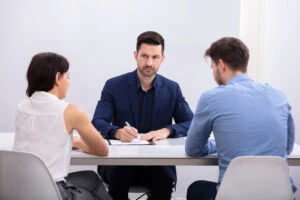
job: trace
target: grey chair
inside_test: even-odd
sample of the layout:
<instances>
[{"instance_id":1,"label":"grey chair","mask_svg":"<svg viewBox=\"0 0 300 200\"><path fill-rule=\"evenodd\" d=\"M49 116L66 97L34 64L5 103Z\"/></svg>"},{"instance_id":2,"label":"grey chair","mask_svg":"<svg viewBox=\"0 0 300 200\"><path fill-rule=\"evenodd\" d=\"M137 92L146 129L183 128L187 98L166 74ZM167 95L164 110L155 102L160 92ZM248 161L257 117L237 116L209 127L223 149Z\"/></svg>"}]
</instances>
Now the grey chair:
<instances>
[{"instance_id":1,"label":"grey chair","mask_svg":"<svg viewBox=\"0 0 300 200\"><path fill-rule=\"evenodd\" d=\"M60 194L56 184L51 175L47 167L42 160L38 157L32 154L22 152L6 151L0 151L0 199L7 200L61 200Z\"/></svg>"},{"instance_id":2,"label":"grey chair","mask_svg":"<svg viewBox=\"0 0 300 200\"><path fill-rule=\"evenodd\" d=\"M276 156L244 156L235 158L231 161L225 173L216 196L216 200L262 200L293 200L294 198L290 181L289 176L288 170L285 162L283 158Z\"/></svg>"}]
</instances>

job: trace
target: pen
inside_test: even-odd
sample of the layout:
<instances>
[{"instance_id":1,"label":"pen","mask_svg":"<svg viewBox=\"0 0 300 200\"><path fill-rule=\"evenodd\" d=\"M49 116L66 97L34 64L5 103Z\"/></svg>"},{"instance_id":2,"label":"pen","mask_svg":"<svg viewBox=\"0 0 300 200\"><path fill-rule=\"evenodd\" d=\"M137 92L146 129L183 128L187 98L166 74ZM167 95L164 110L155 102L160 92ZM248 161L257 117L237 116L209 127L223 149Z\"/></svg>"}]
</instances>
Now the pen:
<instances>
[{"instance_id":1,"label":"pen","mask_svg":"<svg viewBox=\"0 0 300 200\"><path fill-rule=\"evenodd\" d=\"M129 122L125 121L126 126L132 127Z\"/></svg>"},{"instance_id":2,"label":"pen","mask_svg":"<svg viewBox=\"0 0 300 200\"><path fill-rule=\"evenodd\" d=\"M131 126L129 122L125 121L126 126L130 127L135 131L137 130ZM136 135L135 137L137 137Z\"/></svg>"}]
</instances>

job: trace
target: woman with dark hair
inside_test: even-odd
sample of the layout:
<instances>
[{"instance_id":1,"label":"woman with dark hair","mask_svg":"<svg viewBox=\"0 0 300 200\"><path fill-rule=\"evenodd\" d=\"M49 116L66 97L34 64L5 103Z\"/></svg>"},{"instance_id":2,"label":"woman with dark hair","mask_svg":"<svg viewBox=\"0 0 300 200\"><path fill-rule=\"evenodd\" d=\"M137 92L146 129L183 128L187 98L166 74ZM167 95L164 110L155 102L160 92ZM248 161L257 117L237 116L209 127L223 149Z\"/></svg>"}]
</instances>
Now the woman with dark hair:
<instances>
[{"instance_id":1,"label":"woman with dark hair","mask_svg":"<svg viewBox=\"0 0 300 200\"><path fill-rule=\"evenodd\" d=\"M15 122L15 139L13 149L17 151L22 151L35 154L41 158L47 166L53 178L56 182L63 200L68 199L83 199L87 200L94 199L101 199L106 200L111 198L104 187L100 178L94 171L84 171L69 173L72 146L88 153L103 156L108 156L108 145L91 123L86 113L79 107L73 104L69 104L61 99L65 98L69 85L69 64L66 58L58 54L49 52L50 53L39 53L33 57L29 66L27 73L28 86L26 92L29 98L22 101L18 104ZM73 136L72 133L75 129L81 136Z\"/></svg>"}]
</instances>

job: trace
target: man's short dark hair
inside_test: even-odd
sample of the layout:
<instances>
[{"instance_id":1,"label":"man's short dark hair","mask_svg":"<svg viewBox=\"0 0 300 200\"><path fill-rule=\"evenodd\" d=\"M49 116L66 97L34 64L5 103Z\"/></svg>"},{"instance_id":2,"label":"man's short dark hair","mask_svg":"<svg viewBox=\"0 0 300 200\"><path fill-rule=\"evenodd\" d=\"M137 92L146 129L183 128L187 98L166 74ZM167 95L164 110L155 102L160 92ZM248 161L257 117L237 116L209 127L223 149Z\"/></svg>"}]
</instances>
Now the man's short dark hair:
<instances>
[{"instance_id":1,"label":"man's short dark hair","mask_svg":"<svg viewBox=\"0 0 300 200\"><path fill-rule=\"evenodd\" d=\"M139 35L137 39L136 49L137 53L140 49L140 47L143 43L151 45L161 45L162 47L162 54L164 54L164 39L159 33L152 31L146 31Z\"/></svg>"},{"instance_id":2,"label":"man's short dark hair","mask_svg":"<svg viewBox=\"0 0 300 200\"><path fill-rule=\"evenodd\" d=\"M212 61L213 61L217 64L219 60L220 59L221 59L233 70L239 70L245 73L247 72L247 68L249 57L249 51L246 45L239 39L231 37L224 37L211 44L210 48L206 50L205 55L205 57L210 57Z\"/></svg>"},{"instance_id":3,"label":"man's short dark hair","mask_svg":"<svg viewBox=\"0 0 300 200\"><path fill-rule=\"evenodd\" d=\"M68 71L69 67L69 63L66 58L60 55L55 53L48 52L46 53L41 53L34 55L30 63L28 68L27 75L28 86L26 92L27 96L31 96L34 92L39 91L43 91L47 92L51 90L54 86L56 75L58 71L61 75L62 74Z\"/></svg>"}]
</instances>

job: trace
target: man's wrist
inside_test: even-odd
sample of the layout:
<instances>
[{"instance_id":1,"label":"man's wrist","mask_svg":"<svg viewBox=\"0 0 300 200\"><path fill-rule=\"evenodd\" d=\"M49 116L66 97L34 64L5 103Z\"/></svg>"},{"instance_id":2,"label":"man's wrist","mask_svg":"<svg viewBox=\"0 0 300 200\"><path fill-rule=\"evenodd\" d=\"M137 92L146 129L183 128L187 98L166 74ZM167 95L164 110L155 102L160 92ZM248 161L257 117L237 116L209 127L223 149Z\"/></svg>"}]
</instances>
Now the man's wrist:
<instances>
[{"instance_id":1,"label":"man's wrist","mask_svg":"<svg viewBox=\"0 0 300 200\"><path fill-rule=\"evenodd\" d=\"M165 128L169 130L169 133L168 138L173 137L174 137L175 133L175 132L172 128L171 126L166 126Z\"/></svg>"},{"instance_id":2,"label":"man's wrist","mask_svg":"<svg viewBox=\"0 0 300 200\"><path fill-rule=\"evenodd\" d=\"M116 128L115 130L114 128L113 138L121 140L120 139L120 128Z\"/></svg>"}]
</instances>

